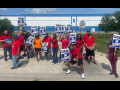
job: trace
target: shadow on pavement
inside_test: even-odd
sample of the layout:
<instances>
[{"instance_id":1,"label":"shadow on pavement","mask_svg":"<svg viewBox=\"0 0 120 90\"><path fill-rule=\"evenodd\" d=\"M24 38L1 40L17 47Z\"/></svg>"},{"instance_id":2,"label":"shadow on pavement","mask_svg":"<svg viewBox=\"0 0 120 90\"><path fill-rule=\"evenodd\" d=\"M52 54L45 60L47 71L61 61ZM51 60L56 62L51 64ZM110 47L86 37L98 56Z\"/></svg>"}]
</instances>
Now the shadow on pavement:
<instances>
[{"instance_id":1,"label":"shadow on pavement","mask_svg":"<svg viewBox=\"0 0 120 90\"><path fill-rule=\"evenodd\" d=\"M25 60L23 61L22 62L22 63L20 67L25 67L29 62L29 60Z\"/></svg>"},{"instance_id":2,"label":"shadow on pavement","mask_svg":"<svg viewBox=\"0 0 120 90\"><path fill-rule=\"evenodd\" d=\"M4 57L5 56L1 56L0 54L0 59L3 59Z\"/></svg>"},{"instance_id":3,"label":"shadow on pavement","mask_svg":"<svg viewBox=\"0 0 120 90\"><path fill-rule=\"evenodd\" d=\"M73 71L77 71L75 72L79 74L80 75L81 75L81 71L79 67L71 66L71 74L72 72ZM67 67L62 69L64 70L62 71L65 71L65 74L68 69Z\"/></svg>"},{"instance_id":4,"label":"shadow on pavement","mask_svg":"<svg viewBox=\"0 0 120 90\"><path fill-rule=\"evenodd\" d=\"M110 65L104 64L106 63L101 63L103 69L105 69L111 72L112 71Z\"/></svg>"}]
</instances>

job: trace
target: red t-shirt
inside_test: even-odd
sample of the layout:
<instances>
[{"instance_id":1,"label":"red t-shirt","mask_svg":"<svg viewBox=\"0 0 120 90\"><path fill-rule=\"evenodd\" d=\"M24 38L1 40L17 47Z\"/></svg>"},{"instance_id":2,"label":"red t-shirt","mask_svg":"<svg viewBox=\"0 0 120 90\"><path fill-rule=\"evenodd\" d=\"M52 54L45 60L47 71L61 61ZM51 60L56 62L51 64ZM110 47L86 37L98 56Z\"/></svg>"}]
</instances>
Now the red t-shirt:
<instances>
[{"instance_id":1,"label":"red t-shirt","mask_svg":"<svg viewBox=\"0 0 120 90\"><path fill-rule=\"evenodd\" d=\"M93 46L94 42L95 43L93 39L86 39L86 43L88 47L91 46Z\"/></svg>"},{"instance_id":2,"label":"red t-shirt","mask_svg":"<svg viewBox=\"0 0 120 90\"><path fill-rule=\"evenodd\" d=\"M44 42L48 42L48 48L51 48L51 42L52 38L49 36L47 37L43 37L45 38L41 41Z\"/></svg>"},{"instance_id":3,"label":"red t-shirt","mask_svg":"<svg viewBox=\"0 0 120 90\"><path fill-rule=\"evenodd\" d=\"M83 38L84 40L85 43L87 38L88 40L88 34L85 34ZM95 43L95 40L95 39L93 35L91 33L91 39L93 39Z\"/></svg>"},{"instance_id":4,"label":"red t-shirt","mask_svg":"<svg viewBox=\"0 0 120 90\"><path fill-rule=\"evenodd\" d=\"M78 48L79 49L84 43L83 39L79 41L79 38L76 42L76 48Z\"/></svg>"},{"instance_id":5,"label":"red t-shirt","mask_svg":"<svg viewBox=\"0 0 120 90\"><path fill-rule=\"evenodd\" d=\"M5 36L7 35L2 35L0 38L0 40L11 39L13 38L9 35L7 36ZM12 45L5 45L4 46L5 42L2 42L2 47L10 47Z\"/></svg>"},{"instance_id":6,"label":"red t-shirt","mask_svg":"<svg viewBox=\"0 0 120 90\"><path fill-rule=\"evenodd\" d=\"M75 57L74 58L78 59L77 58L77 53L79 53L79 58L82 58L82 55L79 49L75 47L74 50L71 50L70 53L71 54Z\"/></svg>"},{"instance_id":7,"label":"red t-shirt","mask_svg":"<svg viewBox=\"0 0 120 90\"><path fill-rule=\"evenodd\" d=\"M24 42L24 38L21 34L19 38L20 44L21 45L23 45ZM17 33L17 35L18 35L18 34Z\"/></svg>"},{"instance_id":8,"label":"red t-shirt","mask_svg":"<svg viewBox=\"0 0 120 90\"><path fill-rule=\"evenodd\" d=\"M63 38L61 39L62 45L62 49L66 49L68 46L68 40L64 40Z\"/></svg>"},{"instance_id":9,"label":"red t-shirt","mask_svg":"<svg viewBox=\"0 0 120 90\"><path fill-rule=\"evenodd\" d=\"M20 41L18 40L16 41L14 41L11 43L12 47L12 55L17 55L18 49L19 46L20 48Z\"/></svg>"},{"instance_id":10,"label":"red t-shirt","mask_svg":"<svg viewBox=\"0 0 120 90\"><path fill-rule=\"evenodd\" d=\"M58 41L57 38L55 42L52 42L52 47L54 48L58 48ZM52 41L56 39L51 38L51 42Z\"/></svg>"}]
</instances>

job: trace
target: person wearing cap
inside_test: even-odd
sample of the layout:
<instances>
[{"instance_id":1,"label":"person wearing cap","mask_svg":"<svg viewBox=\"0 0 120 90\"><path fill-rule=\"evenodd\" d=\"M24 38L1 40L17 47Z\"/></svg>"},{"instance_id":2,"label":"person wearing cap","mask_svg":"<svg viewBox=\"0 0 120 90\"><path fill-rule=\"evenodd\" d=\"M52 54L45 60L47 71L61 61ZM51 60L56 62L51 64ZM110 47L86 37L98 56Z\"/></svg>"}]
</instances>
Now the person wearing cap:
<instances>
[{"instance_id":1,"label":"person wearing cap","mask_svg":"<svg viewBox=\"0 0 120 90\"><path fill-rule=\"evenodd\" d=\"M9 43L7 44L12 46L12 61L13 67L10 69L15 69L21 65L21 63L18 58L20 54L20 45L19 36L15 35L17 36L14 36L14 40L15 39L12 43Z\"/></svg>"},{"instance_id":2,"label":"person wearing cap","mask_svg":"<svg viewBox=\"0 0 120 90\"><path fill-rule=\"evenodd\" d=\"M48 33L46 33L46 35L43 39L42 41L43 43L46 42L48 43L48 47L47 52L45 52L46 61L50 60L50 62L52 58L51 57L51 43L52 39L49 35L48 37ZM48 58L48 54L49 52L49 56Z\"/></svg>"},{"instance_id":3,"label":"person wearing cap","mask_svg":"<svg viewBox=\"0 0 120 90\"><path fill-rule=\"evenodd\" d=\"M115 48L115 47L112 46L113 36L113 34L111 34L110 37L110 42L108 43L107 56L106 56L109 60L111 64L112 70L113 71L109 74L112 75L114 74L117 79L118 77L117 70L116 72L117 66L116 67L117 63L118 57L118 52L119 48L116 48L116 51ZM115 52L115 56L114 54Z\"/></svg>"},{"instance_id":4,"label":"person wearing cap","mask_svg":"<svg viewBox=\"0 0 120 90\"><path fill-rule=\"evenodd\" d=\"M90 30L87 30L87 34L84 35L83 40L84 40L85 52L87 49L86 45L85 47L86 39L88 39L88 35L90 34ZM92 38L95 43L95 39L93 35L91 33L91 40ZM88 59L88 56L86 52L86 59ZM92 56L90 54L90 59L92 59Z\"/></svg>"},{"instance_id":5,"label":"person wearing cap","mask_svg":"<svg viewBox=\"0 0 120 90\"><path fill-rule=\"evenodd\" d=\"M92 35L90 34L88 34L88 40L87 38L85 44L87 48L86 51L86 52L88 56L88 64L90 64L90 55L93 56L94 64L97 64L95 60L95 58L94 45L95 41L92 39ZM91 48L92 48L92 49L91 50Z\"/></svg>"}]
</instances>

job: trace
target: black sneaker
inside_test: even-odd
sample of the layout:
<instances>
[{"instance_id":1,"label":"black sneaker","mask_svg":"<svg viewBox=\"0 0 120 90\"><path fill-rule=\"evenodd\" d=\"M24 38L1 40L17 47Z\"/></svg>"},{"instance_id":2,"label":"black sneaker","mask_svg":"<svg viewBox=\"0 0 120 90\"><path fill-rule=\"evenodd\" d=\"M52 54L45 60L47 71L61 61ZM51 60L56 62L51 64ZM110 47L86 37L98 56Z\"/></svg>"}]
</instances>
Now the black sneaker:
<instances>
[{"instance_id":1,"label":"black sneaker","mask_svg":"<svg viewBox=\"0 0 120 90\"><path fill-rule=\"evenodd\" d=\"M24 56L26 56L26 54L21 55Z\"/></svg>"},{"instance_id":2,"label":"black sneaker","mask_svg":"<svg viewBox=\"0 0 120 90\"><path fill-rule=\"evenodd\" d=\"M28 59L30 59L29 55L27 58Z\"/></svg>"},{"instance_id":3,"label":"black sneaker","mask_svg":"<svg viewBox=\"0 0 120 90\"><path fill-rule=\"evenodd\" d=\"M113 71L109 74L111 75L115 74Z\"/></svg>"},{"instance_id":4,"label":"black sneaker","mask_svg":"<svg viewBox=\"0 0 120 90\"><path fill-rule=\"evenodd\" d=\"M30 57L33 58L33 56Z\"/></svg>"},{"instance_id":5,"label":"black sneaker","mask_svg":"<svg viewBox=\"0 0 120 90\"><path fill-rule=\"evenodd\" d=\"M19 59L23 59L25 57L20 56Z\"/></svg>"},{"instance_id":6,"label":"black sneaker","mask_svg":"<svg viewBox=\"0 0 120 90\"><path fill-rule=\"evenodd\" d=\"M116 78L118 78L118 74L116 74L118 73L114 74Z\"/></svg>"},{"instance_id":7,"label":"black sneaker","mask_svg":"<svg viewBox=\"0 0 120 90\"><path fill-rule=\"evenodd\" d=\"M92 59L92 57L89 58Z\"/></svg>"},{"instance_id":8,"label":"black sneaker","mask_svg":"<svg viewBox=\"0 0 120 90\"><path fill-rule=\"evenodd\" d=\"M7 61L7 59L4 60Z\"/></svg>"},{"instance_id":9,"label":"black sneaker","mask_svg":"<svg viewBox=\"0 0 120 90\"><path fill-rule=\"evenodd\" d=\"M97 64L95 60L94 59L94 64Z\"/></svg>"},{"instance_id":10,"label":"black sneaker","mask_svg":"<svg viewBox=\"0 0 120 90\"><path fill-rule=\"evenodd\" d=\"M65 61L64 62L65 64Z\"/></svg>"},{"instance_id":11,"label":"black sneaker","mask_svg":"<svg viewBox=\"0 0 120 90\"><path fill-rule=\"evenodd\" d=\"M11 67L11 69L17 69L15 67Z\"/></svg>"}]
</instances>

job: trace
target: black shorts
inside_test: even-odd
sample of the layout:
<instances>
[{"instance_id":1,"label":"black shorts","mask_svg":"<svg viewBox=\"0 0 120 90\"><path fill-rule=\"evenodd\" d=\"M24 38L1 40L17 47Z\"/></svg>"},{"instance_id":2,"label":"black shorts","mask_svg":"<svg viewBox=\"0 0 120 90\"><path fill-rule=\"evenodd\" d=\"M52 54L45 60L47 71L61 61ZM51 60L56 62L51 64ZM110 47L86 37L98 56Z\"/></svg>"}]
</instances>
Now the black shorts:
<instances>
[{"instance_id":1,"label":"black shorts","mask_svg":"<svg viewBox=\"0 0 120 90\"><path fill-rule=\"evenodd\" d=\"M80 57L78 61L78 65L84 66L83 65L83 59L81 58ZM76 62L76 61L73 60L74 58L73 54L70 62L72 65L77 63Z\"/></svg>"},{"instance_id":2,"label":"black shorts","mask_svg":"<svg viewBox=\"0 0 120 90\"><path fill-rule=\"evenodd\" d=\"M41 48L35 48L35 51L41 51Z\"/></svg>"},{"instance_id":3,"label":"black shorts","mask_svg":"<svg viewBox=\"0 0 120 90\"><path fill-rule=\"evenodd\" d=\"M95 56L94 49L91 51L88 49L87 48L86 52L88 56L92 55L90 56Z\"/></svg>"},{"instance_id":4,"label":"black shorts","mask_svg":"<svg viewBox=\"0 0 120 90\"><path fill-rule=\"evenodd\" d=\"M22 51L24 47L23 45L20 45L20 51Z\"/></svg>"}]
</instances>

